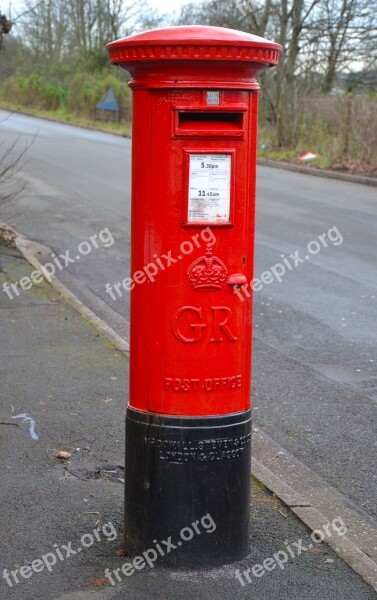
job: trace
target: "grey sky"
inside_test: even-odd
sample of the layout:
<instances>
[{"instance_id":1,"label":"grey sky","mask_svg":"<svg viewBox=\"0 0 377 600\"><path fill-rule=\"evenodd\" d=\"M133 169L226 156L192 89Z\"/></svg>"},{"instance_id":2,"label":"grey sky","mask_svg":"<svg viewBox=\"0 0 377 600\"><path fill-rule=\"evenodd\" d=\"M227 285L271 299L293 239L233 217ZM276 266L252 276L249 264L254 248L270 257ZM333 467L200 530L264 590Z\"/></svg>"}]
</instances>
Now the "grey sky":
<instances>
[{"instance_id":1,"label":"grey sky","mask_svg":"<svg viewBox=\"0 0 377 600\"><path fill-rule=\"evenodd\" d=\"M149 0L149 2L152 7L156 7L159 11L167 13L172 13L185 3L188 1L186 0ZM23 5L23 0L0 0L0 6L3 12L7 13L10 5L12 9L12 16L15 17L20 10ZM199 2L201 0L192 0L195 2Z\"/></svg>"}]
</instances>

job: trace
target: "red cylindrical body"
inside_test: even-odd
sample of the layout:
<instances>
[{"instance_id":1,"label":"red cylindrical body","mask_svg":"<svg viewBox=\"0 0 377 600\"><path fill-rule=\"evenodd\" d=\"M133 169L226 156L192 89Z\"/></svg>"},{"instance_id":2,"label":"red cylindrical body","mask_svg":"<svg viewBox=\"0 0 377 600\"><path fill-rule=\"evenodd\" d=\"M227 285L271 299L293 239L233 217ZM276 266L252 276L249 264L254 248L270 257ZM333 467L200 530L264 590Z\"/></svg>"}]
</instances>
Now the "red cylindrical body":
<instances>
[{"instance_id":1,"label":"red cylindrical body","mask_svg":"<svg viewBox=\"0 0 377 600\"><path fill-rule=\"evenodd\" d=\"M250 35L219 28L181 27L133 36L109 45L110 59L132 73L133 105L132 231L131 347L130 406L138 410L171 415L218 415L238 412L250 408L251 332L251 296L249 287L241 294L236 295L231 275L241 273L248 284L252 279L253 266L258 85L254 74L278 60L279 46ZM217 217L216 209L225 213Z\"/></svg>"},{"instance_id":2,"label":"red cylindrical body","mask_svg":"<svg viewBox=\"0 0 377 600\"><path fill-rule=\"evenodd\" d=\"M132 274L147 266L146 282L135 286L131 293L131 353L130 406L138 410L174 415L215 415L239 412L250 407L251 324L251 296L238 297L228 279L232 273L243 273L249 283L252 278L254 235L255 155L257 92L225 90L221 92L221 104L215 108L206 106L206 90L154 90L146 96L145 90L135 90L133 149ZM230 195L229 222L189 222L189 210L208 212L213 209L219 188L223 183L229 186ZM149 146L154 160L148 163L143 157L143 150ZM197 186L194 193L205 193L189 201L190 185ZM201 197L208 206L200 209Z\"/></svg>"},{"instance_id":3,"label":"red cylindrical body","mask_svg":"<svg viewBox=\"0 0 377 600\"><path fill-rule=\"evenodd\" d=\"M157 499L167 494L167 476L182 480L185 464L192 479L204 476L203 465L217 464L216 478L220 479L219 504L223 493L223 506L218 512L220 518L234 518L224 513L232 504L224 492L230 471L240 469L245 480L250 468L251 291L253 269L258 85L254 77L258 72L277 63L281 47L256 36L215 27L177 27L138 34L109 44L110 60L131 72L133 96L132 229L132 274L127 284L131 292L131 350L128 455L137 451L138 459L129 461L129 470L136 469L132 477L136 479L149 470L156 487L146 500L142 489L126 497L126 522L131 530L129 547L140 549L142 543L134 526L147 505L155 508ZM243 525L247 522L249 484L244 483L242 507L235 504L231 510L243 513ZM236 526L238 539L234 556L244 555L248 537ZM199 503L208 511L207 490L198 490ZM173 429L181 428L180 443L170 444ZM198 432L194 440L185 438L184 428ZM152 436L151 425L158 428ZM207 562L217 562L213 555ZM211 433L212 424L218 433Z\"/></svg>"}]
</instances>

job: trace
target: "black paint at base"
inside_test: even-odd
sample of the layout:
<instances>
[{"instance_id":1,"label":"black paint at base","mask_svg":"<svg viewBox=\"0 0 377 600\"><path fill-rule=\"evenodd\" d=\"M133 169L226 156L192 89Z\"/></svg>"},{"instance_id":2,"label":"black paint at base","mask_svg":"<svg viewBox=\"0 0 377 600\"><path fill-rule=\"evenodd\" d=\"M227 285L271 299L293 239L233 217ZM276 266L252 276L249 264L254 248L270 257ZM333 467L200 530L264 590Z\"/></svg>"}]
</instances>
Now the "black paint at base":
<instances>
[{"instance_id":1,"label":"black paint at base","mask_svg":"<svg viewBox=\"0 0 377 600\"><path fill-rule=\"evenodd\" d=\"M134 557L153 549L158 555L156 562L188 568L218 566L237 561L247 555L249 546L249 521L251 458L251 411L214 417L174 417L140 412L128 407L126 419L125 522L125 550L129 556ZM162 542L170 537L176 549Z\"/></svg>"}]
</instances>

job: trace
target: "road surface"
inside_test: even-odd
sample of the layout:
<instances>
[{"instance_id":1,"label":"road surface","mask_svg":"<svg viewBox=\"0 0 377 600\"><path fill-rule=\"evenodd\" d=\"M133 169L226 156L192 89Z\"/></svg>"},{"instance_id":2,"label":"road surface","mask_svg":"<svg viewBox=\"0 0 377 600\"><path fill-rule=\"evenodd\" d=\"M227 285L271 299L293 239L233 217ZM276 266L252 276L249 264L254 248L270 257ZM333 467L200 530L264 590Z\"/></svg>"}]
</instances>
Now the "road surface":
<instances>
[{"instance_id":1,"label":"road surface","mask_svg":"<svg viewBox=\"0 0 377 600\"><path fill-rule=\"evenodd\" d=\"M359 508L377 519L377 242L377 188L263 167L258 169L257 195L256 277L269 270L273 276L264 275L265 283L256 285L254 315L254 366L253 377L255 420L278 442L356 503ZM124 336L128 336L129 300L126 293L114 302L104 289L106 284L119 282L129 275L131 141L124 138L0 111L0 133L6 147L18 137L17 148L30 144L20 175L26 183L26 189L17 201L1 209L1 218L32 239L50 246L57 255L69 251L71 256L80 258L60 272L60 277L85 302ZM94 249L85 256L77 253L78 244L107 227L115 239L111 247Z\"/></svg>"}]
</instances>

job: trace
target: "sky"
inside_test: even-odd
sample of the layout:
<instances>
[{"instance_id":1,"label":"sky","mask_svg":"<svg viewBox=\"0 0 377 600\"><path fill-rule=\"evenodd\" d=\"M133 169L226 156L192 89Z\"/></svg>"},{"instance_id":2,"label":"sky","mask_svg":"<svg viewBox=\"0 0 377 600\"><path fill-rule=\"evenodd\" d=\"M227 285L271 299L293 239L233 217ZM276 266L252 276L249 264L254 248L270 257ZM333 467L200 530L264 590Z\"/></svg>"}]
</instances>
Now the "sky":
<instances>
[{"instance_id":1,"label":"sky","mask_svg":"<svg viewBox=\"0 0 377 600\"><path fill-rule=\"evenodd\" d=\"M170 13L174 12L178 8L187 2L187 0L149 0L149 4L153 7L162 12L166 13ZM0 0L0 6L3 12L7 13L9 5L12 7L12 15L13 19L17 15L21 8L23 4L23 0ZM191 1L198 2L201 0L188 0Z\"/></svg>"}]
</instances>

